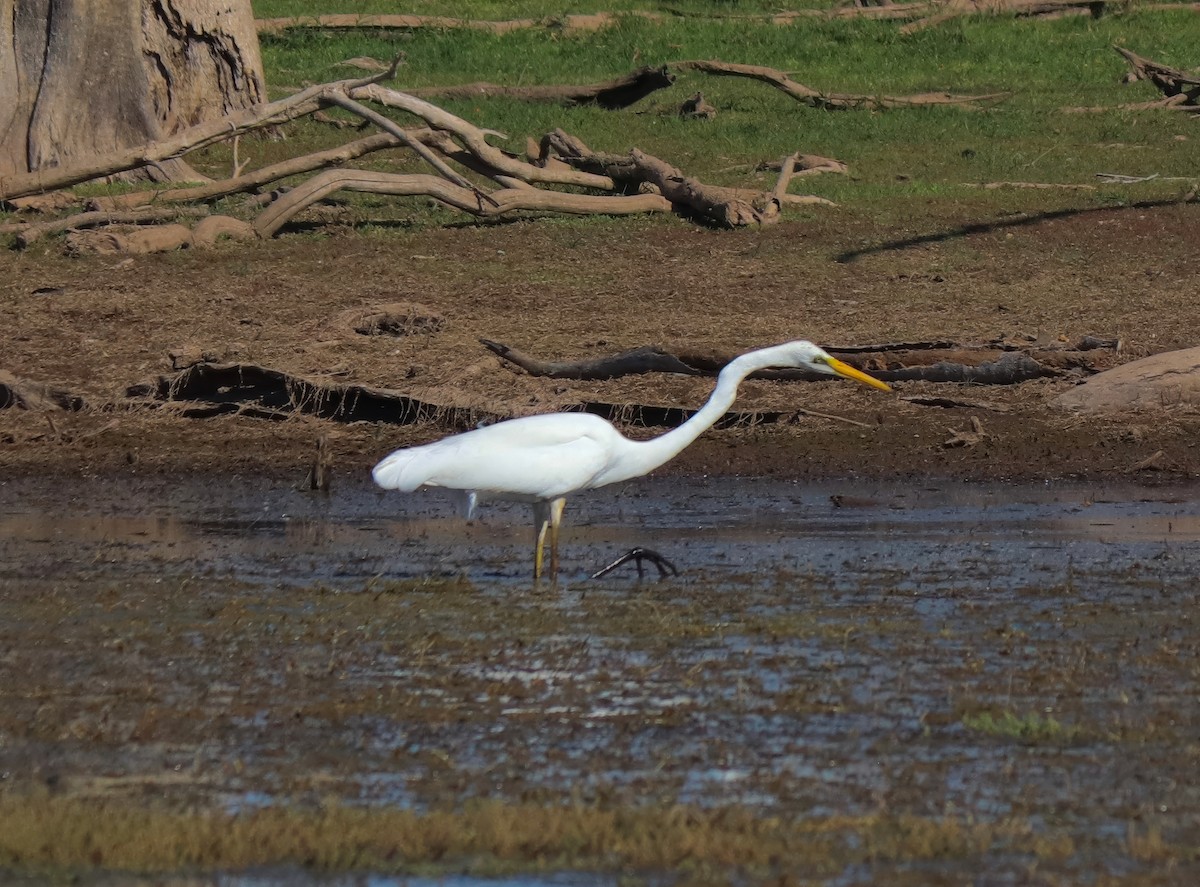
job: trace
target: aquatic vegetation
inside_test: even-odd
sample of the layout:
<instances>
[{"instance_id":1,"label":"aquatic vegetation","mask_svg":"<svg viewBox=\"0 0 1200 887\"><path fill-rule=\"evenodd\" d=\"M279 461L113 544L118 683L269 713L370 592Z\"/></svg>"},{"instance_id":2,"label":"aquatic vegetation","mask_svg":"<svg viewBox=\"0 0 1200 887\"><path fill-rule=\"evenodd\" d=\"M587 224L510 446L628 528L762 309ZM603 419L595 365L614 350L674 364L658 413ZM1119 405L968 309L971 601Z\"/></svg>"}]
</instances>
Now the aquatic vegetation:
<instances>
[{"instance_id":1,"label":"aquatic vegetation","mask_svg":"<svg viewBox=\"0 0 1200 887\"><path fill-rule=\"evenodd\" d=\"M962 723L967 729L995 736L1016 739L1027 742L1068 742L1078 738L1083 732L1078 726L1064 725L1050 715L1040 715L1035 712L1020 717L1011 711L1006 710L997 715L988 711L963 716Z\"/></svg>"}]
</instances>

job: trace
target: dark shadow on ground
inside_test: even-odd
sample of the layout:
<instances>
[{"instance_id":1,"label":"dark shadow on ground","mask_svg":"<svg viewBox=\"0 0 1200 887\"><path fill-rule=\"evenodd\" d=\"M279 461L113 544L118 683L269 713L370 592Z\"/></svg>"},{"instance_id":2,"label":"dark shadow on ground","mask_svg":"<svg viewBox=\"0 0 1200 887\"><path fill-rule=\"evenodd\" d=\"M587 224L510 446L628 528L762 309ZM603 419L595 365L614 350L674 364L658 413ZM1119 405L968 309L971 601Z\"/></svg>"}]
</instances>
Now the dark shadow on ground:
<instances>
[{"instance_id":1,"label":"dark shadow on ground","mask_svg":"<svg viewBox=\"0 0 1200 887\"><path fill-rule=\"evenodd\" d=\"M1118 205L1063 209L1018 216L1008 219L965 224L956 228L890 241L840 253L834 257L837 263L851 263L866 256L906 249L932 243L941 243L976 234L983 234L1010 228L1019 228L1049 221L1100 212L1145 210L1174 205L1181 202L1195 201L1194 196L1178 200L1150 200Z\"/></svg>"}]
</instances>

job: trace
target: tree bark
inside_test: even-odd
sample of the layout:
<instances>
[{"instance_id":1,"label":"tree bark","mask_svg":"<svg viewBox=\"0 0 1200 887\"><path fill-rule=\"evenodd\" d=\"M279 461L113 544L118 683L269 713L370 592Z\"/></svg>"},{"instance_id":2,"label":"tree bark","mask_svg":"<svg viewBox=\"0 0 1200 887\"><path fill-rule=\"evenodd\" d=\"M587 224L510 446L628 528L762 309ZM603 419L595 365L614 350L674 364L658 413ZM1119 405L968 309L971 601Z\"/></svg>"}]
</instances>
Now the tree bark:
<instances>
[{"instance_id":1,"label":"tree bark","mask_svg":"<svg viewBox=\"0 0 1200 887\"><path fill-rule=\"evenodd\" d=\"M91 0L85 11L67 0L0 0L0 176L80 164L92 157L169 137L188 127L261 102L266 92L249 0ZM156 168L166 178L185 176L190 171L183 162L167 161Z\"/></svg>"}]
</instances>

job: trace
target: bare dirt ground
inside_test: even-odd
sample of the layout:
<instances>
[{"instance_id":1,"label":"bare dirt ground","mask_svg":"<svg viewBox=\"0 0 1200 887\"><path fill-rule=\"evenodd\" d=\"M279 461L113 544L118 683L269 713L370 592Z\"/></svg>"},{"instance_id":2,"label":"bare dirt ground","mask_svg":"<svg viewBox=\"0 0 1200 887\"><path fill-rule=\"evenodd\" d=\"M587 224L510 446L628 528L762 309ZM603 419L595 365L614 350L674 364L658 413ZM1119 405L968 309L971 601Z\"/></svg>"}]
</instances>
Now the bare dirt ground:
<instances>
[{"instance_id":1,"label":"bare dirt ground","mask_svg":"<svg viewBox=\"0 0 1200 887\"><path fill-rule=\"evenodd\" d=\"M0 256L0 297L7 319L0 337L0 368L22 379L57 384L86 398L89 408L78 412L0 409L0 465L5 473L226 472L304 478L318 437L326 435L336 475L361 472L391 448L447 434L444 424L328 421L301 414L276 422L243 414L203 419L185 417L179 406L127 399L127 386L172 372L172 357L254 363L308 378L389 388L439 405L512 415L549 411L582 401L694 407L708 395L712 379L656 374L595 383L536 378L512 370L478 344L484 336L546 359L590 359L647 344L696 353L730 354L798 337L835 345L945 339L969 344L1022 335L1053 343L1090 335L1122 339L1109 365L1199 343L1195 304L1200 236L1194 203L1148 204L1039 213L942 205L916 222L881 224L852 209L827 209L756 232L715 232L687 223L623 219L587 226L546 219L487 225L465 223L411 233L340 227L290 234L269 243L155 256L64 258L58 242ZM736 406L748 410L815 410L867 423L868 427L820 418L711 432L663 471L787 477L888 476L1034 479L1075 476L1177 481L1200 472L1195 442L1200 413L1185 405L1143 413L1081 418L1054 407L1052 398L1080 381L1077 375L1005 386L899 383L893 395L846 383L747 382ZM440 328L401 336L355 334L347 315L394 301L424 305L444 321ZM914 394L958 399L973 406L946 408L913 404ZM970 429L973 416L983 429L970 445L949 445L955 431Z\"/></svg>"}]
</instances>

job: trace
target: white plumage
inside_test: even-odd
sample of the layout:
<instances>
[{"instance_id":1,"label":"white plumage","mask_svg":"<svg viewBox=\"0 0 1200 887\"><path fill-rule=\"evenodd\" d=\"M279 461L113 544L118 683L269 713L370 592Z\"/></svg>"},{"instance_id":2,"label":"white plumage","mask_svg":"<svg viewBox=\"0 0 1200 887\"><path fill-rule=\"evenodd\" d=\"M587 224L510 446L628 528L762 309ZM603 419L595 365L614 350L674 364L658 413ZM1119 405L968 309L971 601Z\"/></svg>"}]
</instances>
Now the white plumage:
<instances>
[{"instance_id":1,"label":"white plumage","mask_svg":"<svg viewBox=\"0 0 1200 887\"><path fill-rule=\"evenodd\" d=\"M371 472L377 485L409 493L425 486L459 491L467 496L468 514L472 513L477 500L492 498L533 503L537 535L534 560L534 579L541 577L545 537L549 529L551 548L551 576L558 574L557 538L566 496L577 491L591 489L645 474L677 455L727 411L742 380L753 371L770 367L803 367L822 373L847 377L888 391L888 385L840 361L810 342L798 341L750 352L731 361L720 373L714 391L704 406L682 425L660 436L643 442L626 438L605 420L587 413L558 413L512 419L453 436L429 444L397 450L378 463Z\"/></svg>"}]
</instances>

